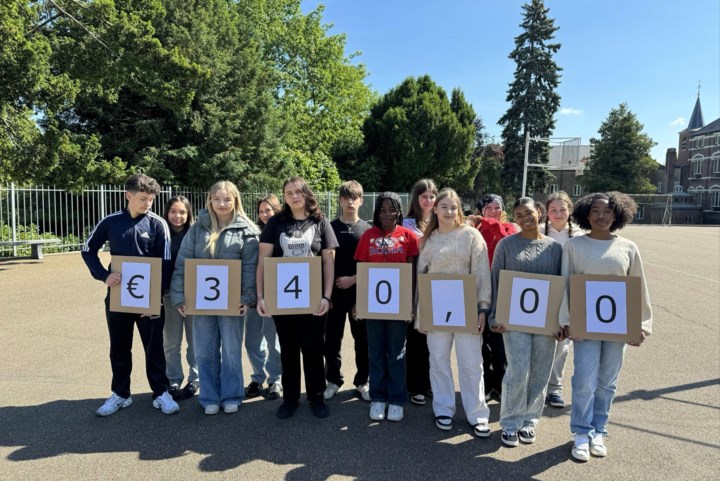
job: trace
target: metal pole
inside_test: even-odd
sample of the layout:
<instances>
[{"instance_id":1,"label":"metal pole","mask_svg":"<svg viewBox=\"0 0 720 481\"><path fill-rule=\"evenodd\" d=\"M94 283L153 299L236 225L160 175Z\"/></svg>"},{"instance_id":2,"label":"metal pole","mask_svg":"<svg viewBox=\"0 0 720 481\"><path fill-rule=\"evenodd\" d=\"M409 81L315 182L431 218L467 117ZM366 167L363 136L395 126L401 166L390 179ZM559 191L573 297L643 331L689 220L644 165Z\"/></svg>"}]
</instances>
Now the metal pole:
<instances>
[{"instance_id":1,"label":"metal pole","mask_svg":"<svg viewBox=\"0 0 720 481\"><path fill-rule=\"evenodd\" d=\"M17 241L16 214L16 193L15 186L14 182L11 182L11 219L12 239L13 243ZM17 247L13 244L13 257L17 257Z\"/></svg>"},{"instance_id":2,"label":"metal pole","mask_svg":"<svg viewBox=\"0 0 720 481\"><path fill-rule=\"evenodd\" d=\"M524 153L523 174L522 193L521 197L526 197L527 178L529 158L529 142L530 144L529 132L526 125L525 130L525 148Z\"/></svg>"},{"instance_id":3,"label":"metal pole","mask_svg":"<svg viewBox=\"0 0 720 481\"><path fill-rule=\"evenodd\" d=\"M105 207L105 188L104 184L100 184L100 220L104 219L106 210Z\"/></svg>"}]
</instances>

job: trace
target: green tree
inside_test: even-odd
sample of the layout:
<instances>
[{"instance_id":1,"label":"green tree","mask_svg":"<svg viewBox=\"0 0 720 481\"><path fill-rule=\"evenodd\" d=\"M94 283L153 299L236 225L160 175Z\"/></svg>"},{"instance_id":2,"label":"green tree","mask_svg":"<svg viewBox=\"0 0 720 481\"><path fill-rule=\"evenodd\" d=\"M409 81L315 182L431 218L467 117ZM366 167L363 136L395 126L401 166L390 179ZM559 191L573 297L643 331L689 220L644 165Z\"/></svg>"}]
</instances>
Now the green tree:
<instances>
[{"instance_id":1,"label":"green tree","mask_svg":"<svg viewBox=\"0 0 720 481\"><path fill-rule=\"evenodd\" d=\"M586 192L607 191L619 191L632 194L639 193L652 193L656 190L649 177L658 167L658 163L651 158L650 151L656 144L643 130L643 126L624 102L612 110L601 125L598 131L600 139L591 138L592 153L582 177L582 183Z\"/></svg>"},{"instance_id":2,"label":"green tree","mask_svg":"<svg viewBox=\"0 0 720 481\"><path fill-rule=\"evenodd\" d=\"M507 191L517 194L521 193L523 172L525 133L529 132L531 138L546 138L551 136L555 126L554 116L560 105L560 97L556 90L559 84L561 68L553 61L553 56L560 48L560 43L550 43L558 29L554 24L554 19L550 18L542 0L534 0L522 6L524 13L521 25L523 32L515 38L515 48L508 56L516 62L514 81L510 83L506 100L510 103L510 107L498 122L503 128L502 135L505 157L502 174L503 183ZM528 193L544 191L550 175L543 169L528 169ZM549 145L545 142L531 142L529 152L530 163L547 163L549 159Z\"/></svg>"},{"instance_id":3,"label":"green tree","mask_svg":"<svg viewBox=\"0 0 720 481\"><path fill-rule=\"evenodd\" d=\"M475 133L475 112L459 89L454 89L449 100L445 91L426 75L416 78L410 77L384 95L374 107L364 125L365 142L364 159L355 167L373 172L375 183L368 183L365 189L408 191L419 178L432 177L440 185L446 185L462 191L470 188L477 172L477 166L472 165L471 158Z\"/></svg>"}]
</instances>

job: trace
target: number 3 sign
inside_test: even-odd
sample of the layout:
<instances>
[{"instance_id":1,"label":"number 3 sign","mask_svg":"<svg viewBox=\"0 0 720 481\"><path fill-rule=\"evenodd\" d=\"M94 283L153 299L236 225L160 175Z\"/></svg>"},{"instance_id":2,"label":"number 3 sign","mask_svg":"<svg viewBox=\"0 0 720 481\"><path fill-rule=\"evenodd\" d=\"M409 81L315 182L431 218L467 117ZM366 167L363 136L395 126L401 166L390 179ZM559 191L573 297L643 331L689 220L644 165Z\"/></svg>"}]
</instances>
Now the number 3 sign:
<instances>
[{"instance_id":1,"label":"number 3 sign","mask_svg":"<svg viewBox=\"0 0 720 481\"><path fill-rule=\"evenodd\" d=\"M264 290L266 311L271 315L310 314L318 311L322 295L322 277L321 273L322 262L321 256L292 258L286 257L264 257Z\"/></svg>"},{"instance_id":2,"label":"number 3 sign","mask_svg":"<svg viewBox=\"0 0 720 481\"><path fill-rule=\"evenodd\" d=\"M357 263L357 297L356 302L357 318L364 319L401 320L410 321L412 316L412 265L407 263Z\"/></svg>"},{"instance_id":3,"label":"number 3 sign","mask_svg":"<svg viewBox=\"0 0 720 481\"><path fill-rule=\"evenodd\" d=\"M570 306L571 332L573 338L603 340L625 342L637 342L641 336L641 285L639 277L589 275L570 275Z\"/></svg>"},{"instance_id":4,"label":"number 3 sign","mask_svg":"<svg viewBox=\"0 0 720 481\"><path fill-rule=\"evenodd\" d=\"M185 295L186 313L192 315L208 315L239 316L238 307L241 301L241 260L205 259L185 259Z\"/></svg>"}]
</instances>

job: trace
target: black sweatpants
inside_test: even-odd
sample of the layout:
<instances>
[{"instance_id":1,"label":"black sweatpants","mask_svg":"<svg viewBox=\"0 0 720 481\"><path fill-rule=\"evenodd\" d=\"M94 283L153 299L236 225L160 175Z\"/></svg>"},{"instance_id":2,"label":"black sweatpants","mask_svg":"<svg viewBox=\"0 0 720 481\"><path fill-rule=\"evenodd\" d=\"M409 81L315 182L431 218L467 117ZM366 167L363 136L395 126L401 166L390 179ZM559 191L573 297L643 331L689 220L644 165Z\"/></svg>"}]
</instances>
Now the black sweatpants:
<instances>
[{"instance_id":1,"label":"black sweatpants","mask_svg":"<svg viewBox=\"0 0 720 481\"><path fill-rule=\"evenodd\" d=\"M485 394L489 393L493 389L499 393L502 393L502 382L506 369L507 363L503 338L502 334L491 331L486 325L483 335L483 343L482 350L485 388Z\"/></svg>"},{"instance_id":2,"label":"black sweatpants","mask_svg":"<svg viewBox=\"0 0 720 481\"><path fill-rule=\"evenodd\" d=\"M369 371L367 331L365 321L352 319L351 311L356 301L356 289L354 285L348 289L335 289L332 298L332 307L329 311L326 326L324 350L325 366L325 379L339 386L343 386L344 380L341 371L341 349L345 328L346 316L349 320L351 332L354 342L356 372L353 382L356 387L368 383Z\"/></svg>"},{"instance_id":3,"label":"black sweatpants","mask_svg":"<svg viewBox=\"0 0 720 481\"><path fill-rule=\"evenodd\" d=\"M283 395L284 401L293 404L299 403L301 374L300 369L300 358L302 353L303 370L305 377L306 391L308 402L323 400L323 395L326 385L324 374L323 350L326 316L315 316L311 314L300 314L298 315L277 315L273 316L281 349Z\"/></svg>"},{"instance_id":4,"label":"black sweatpants","mask_svg":"<svg viewBox=\"0 0 720 481\"><path fill-rule=\"evenodd\" d=\"M410 395L418 394L427 395L431 392L431 388L429 374L429 352L427 344L427 336L414 328L414 322L409 322L406 343L406 369L407 389Z\"/></svg>"}]
</instances>

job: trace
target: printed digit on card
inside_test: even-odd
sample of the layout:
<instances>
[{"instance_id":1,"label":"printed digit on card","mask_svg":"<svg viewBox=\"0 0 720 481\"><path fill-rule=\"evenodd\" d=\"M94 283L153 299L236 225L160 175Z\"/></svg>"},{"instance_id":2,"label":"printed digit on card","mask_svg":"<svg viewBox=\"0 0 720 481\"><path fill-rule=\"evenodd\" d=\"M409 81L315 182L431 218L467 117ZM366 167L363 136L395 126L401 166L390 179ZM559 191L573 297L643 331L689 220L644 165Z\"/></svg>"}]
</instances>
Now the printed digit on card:
<instances>
[{"instance_id":1,"label":"printed digit on card","mask_svg":"<svg viewBox=\"0 0 720 481\"><path fill-rule=\"evenodd\" d=\"M399 297L400 287L400 270L396 268L370 268L368 271L368 312L373 313L400 314L400 301Z\"/></svg>"},{"instance_id":2,"label":"printed digit on card","mask_svg":"<svg viewBox=\"0 0 720 481\"><path fill-rule=\"evenodd\" d=\"M626 283L622 282L602 281L587 281L585 285L586 303L586 329L588 333L623 334L628 334L627 315Z\"/></svg>"},{"instance_id":3,"label":"printed digit on card","mask_svg":"<svg viewBox=\"0 0 720 481\"><path fill-rule=\"evenodd\" d=\"M309 263L303 262L301 263L281 263L277 264L277 284L276 288L278 309L310 308L310 267Z\"/></svg>"}]
</instances>

